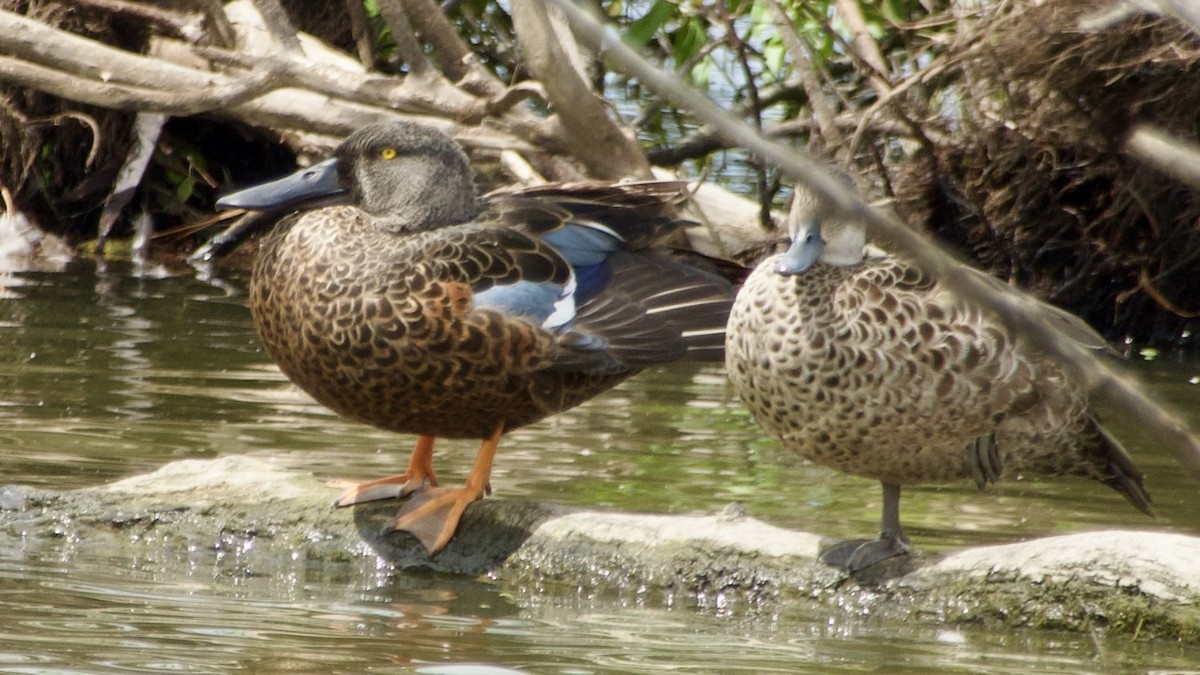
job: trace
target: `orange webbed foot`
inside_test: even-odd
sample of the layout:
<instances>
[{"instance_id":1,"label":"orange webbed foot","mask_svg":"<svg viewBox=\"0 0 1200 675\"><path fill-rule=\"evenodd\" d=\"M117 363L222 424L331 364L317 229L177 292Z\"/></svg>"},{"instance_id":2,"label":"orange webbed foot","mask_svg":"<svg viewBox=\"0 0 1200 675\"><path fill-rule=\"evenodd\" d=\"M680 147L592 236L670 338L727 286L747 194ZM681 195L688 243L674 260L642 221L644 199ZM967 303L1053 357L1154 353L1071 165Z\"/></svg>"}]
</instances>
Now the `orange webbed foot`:
<instances>
[{"instance_id":1,"label":"orange webbed foot","mask_svg":"<svg viewBox=\"0 0 1200 675\"><path fill-rule=\"evenodd\" d=\"M430 488L414 495L403 505L390 525L390 530L403 530L411 533L423 544L431 556L437 554L450 540L454 534L465 510L468 505L484 496L484 491L481 487L468 485L460 488Z\"/></svg>"},{"instance_id":2,"label":"orange webbed foot","mask_svg":"<svg viewBox=\"0 0 1200 675\"><path fill-rule=\"evenodd\" d=\"M409 531L423 544L431 556L435 555L445 547L452 537L467 506L491 492L490 475L496 449L503 431L503 423L497 425L492 435L483 441L465 485L460 488L429 488L415 494L403 505L392 522L389 529Z\"/></svg>"},{"instance_id":3,"label":"orange webbed foot","mask_svg":"<svg viewBox=\"0 0 1200 675\"><path fill-rule=\"evenodd\" d=\"M334 502L334 507L344 507L373 501L401 498L422 492L427 485L436 487L438 483L432 467L432 455L434 440L433 436L420 436L410 458L408 470L404 473L365 482L355 482L343 480L330 482L332 486L348 488Z\"/></svg>"},{"instance_id":4,"label":"orange webbed foot","mask_svg":"<svg viewBox=\"0 0 1200 675\"><path fill-rule=\"evenodd\" d=\"M398 499L424 491L428 482L426 476L414 476L404 473L364 482L356 482L344 480L330 481L329 486L347 488L334 502L335 507L345 507L375 501L391 499Z\"/></svg>"}]
</instances>

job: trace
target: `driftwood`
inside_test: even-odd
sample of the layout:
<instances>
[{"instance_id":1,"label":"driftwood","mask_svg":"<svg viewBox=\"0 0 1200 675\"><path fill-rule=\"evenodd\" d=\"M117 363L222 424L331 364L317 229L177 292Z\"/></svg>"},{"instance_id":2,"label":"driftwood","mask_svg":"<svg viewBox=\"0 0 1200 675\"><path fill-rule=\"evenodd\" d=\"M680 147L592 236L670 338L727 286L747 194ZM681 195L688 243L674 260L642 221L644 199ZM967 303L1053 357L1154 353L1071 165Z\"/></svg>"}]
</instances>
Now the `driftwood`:
<instances>
[{"instance_id":1,"label":"driftwood","mask_svg":"<svg viewBox=\"0 0 1200 675\"><path fill-rule=\"evenodd\" d=\"M392 0L378 3L382 18L388 22L408 71L401 77L378 72L292 27L284 13L271 11L275 0L236 0L203 13L154 12L142 19L159 28L144 54L124 50L10 11L0 11L0 82L46 93L74 102L153 117L163 123L171 116L202 115L255 128L275 130L298 153L322 156L353 130L370 123L403 117L449 132L480 159L489 160L503 152L536 159L539 171L550 179L649 177L651 168L639 146L608 115L608 104L591 92L579 71L587 59L556 12L548 13L540 0L522 0L513 6L522 43L529 43L529 66L540 79L509 85L487 71L431 0ZM702 215L688 214L711 225L693 244L701 253L726 257L766 239L756 204L719 187L708 185L695 201ZM143 176L140 150L154 145L132 144L126 164L127 180L115 187L100 227L101 243ZM552 114L540 117L523 104L533 97L551 106ZM100 129L93 128L93 145L109 142ZM416 37L432 50L428 59ZM202 30L205 22L215 29L211 35ZM737 219L726 227L726 213Z\"/></svg>"},{"instance_id":2,"label":"driftwood","mask_svg":"<svg viewBox=\"0 0 1200 675\"><path fill-rule=\"evenodd\" d=\"M0 487L0 541L10 537L28 551L66 541L75 556L133 557L201 549L237 552L242 564L265 574L276 561L302 559L309 565L341 565L358 560L364 573L373 573L381 561L392 566L489 577L500 583L552 593L585 591L665 603L683 597L722 602L728 606L760 609L773 603L815 603L833 615L869 613L876 617L940 623L1048 627L1084 631L1100 628L1131 635L1200 641L1200 617L1193 611L1200 594L1200 537L1137 531L1102 531L968 549L941 556L919 554L867 570L868 575L850 579L816 561L820 535L782 529L757 521L731 506L715 514L663 516L569 509L542 503L489 498L470 506L455 540L433 560L409 534L385 532L396 504L390 501L342 511L330 507L333 490L307 474L284 470L258 459L230 456L215 460L188 460L170 464L155 472L97 487L55 494L18 486Z\"/></svg>"}]
</instances>

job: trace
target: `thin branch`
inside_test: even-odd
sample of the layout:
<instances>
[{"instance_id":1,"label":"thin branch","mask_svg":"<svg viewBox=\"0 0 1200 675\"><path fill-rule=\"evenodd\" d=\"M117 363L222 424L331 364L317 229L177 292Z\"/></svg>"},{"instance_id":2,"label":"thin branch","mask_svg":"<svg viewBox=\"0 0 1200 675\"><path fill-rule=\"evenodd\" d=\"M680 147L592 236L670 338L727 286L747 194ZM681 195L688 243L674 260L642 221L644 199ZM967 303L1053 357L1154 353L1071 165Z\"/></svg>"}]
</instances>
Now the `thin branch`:
<instances>
[{"instance_id":1,"label":"thin branch","mask_svg":"<svg viewBox=\"0 0 1200 675\"><path fill-rule=\"evenodd\" d=\"M900 92L889 84L887 77L887 65L874 41L869 35L856 0L839 0L838 5L844 19L849 23L855 20L862 22L861 30L852 29L862 44L848 43L833 28L825 17L814 12L811 8L807 10L814 20L822 24L835 40L844 46L856 68L867 73L868 82L878 97L878 101L867 112L860 115L862 122L851 140L847 153L851 158L855 155L863 137L867 121L886 106L893 116L908 128L908 134L919 141L927 150L932 151L932 142L921 125L916 122L898 98ZM922 80L909 77L906 87ZM866 49L866 55L859 49ZM877 72L877 66L884 69ZM854 110L858 106L848 106Z\"/></svg>"},{"instance_id":2,"label":"thin branch","mask_svg":"<svg viewBox=\"0 0 1200 675\"><path fill-rule=\"evenodd\" d=\"M286 51L294 53L302 52L297 30L292 23L287 13L278 0L253 0L253 4L258 10L268 32L277 43Z\"/></svg>"},{"instance_id":3,"label":"thin branch","mask_svg":"<svg viewBox=\"0 0 1200 675\"><path fill-rule=\"evenodd\" d=\"M429 62L416 39L408 16L398 0L378 0L377 4L381 15L390 30L401 58L408 66L410 74L422 79L435 79L437 72Z\"/></svg>"},{"instance_id":4,"label":"thin branch","mask_svg":"<svg viewBox=\"0 0 1200 675\"><path fill-rule=\"evenodd\" d=\"M96 255L102 257L104 253L104 248L112 227L136 191L157 145L166 117L160 114L142 112L137 114L134 126L135 142L131 144L129 151L115 181L112 191L106 200L100 217L96 247Z\"/></svg>"},{"instance_id":5,"label":"thin branch","mask_svg":"<svg viewBox=\"0 0 1200 675\"><path fill-rule=\"evenodd\" d=\"M448 105L458 113L457 118L477 122L490 114L509 110L516 102L526 97L526 92L501 91L490 100L483 100L452 84L426 57L417 39L409 17L398 0L378 0L379 9L392 34L402 58L409 67L409 73L404 82L410 96L430 92L432 101L439 107ZM504 99L498 105L496 98Z\"/></svg>"},{"instance_id":6,"label":"thin branch","mask_svg":"<svg viewBox=\"0 0 1200 675\"><path fill-rule=\"evenodd\" d=\"M898 98L909 89L939 74L952 64L944 61L930 66L906 79L896 86L891 88L866 110L858 113L859 122L851 141L851 154L858 146L866 131L870 128L880 110L889 106L896 115L896 118L904 128L907 135L919 141L933 155L934 138L939 136L933 131L926 129L910 119Z\"/></svg>"},{"instance_id":7,"label":"thin branch","mask_svg":"<svg viewBox=\"0 0 1200 675\"><path fill-rule=\"evenodd\" d=\"M559 12L550 12L542 0L516 0L513 4L514 24L527 66L544 87L554 109L555 115L566 131L561 137L572 155L586 166L594 178L617 179L629 176L650 177L649 165L640 149L632 139L625 136L608 115L607 108L576 70L566 50L575 45L564 45L552 22L562 20Z\"/></svg>"},{"instance_id":8,"label":"thin branch","mask_svg":"<svg viewBox=\"0 0 1200 675\"><path fill-rule=\"evenodd\" d=\"M759 95L756 74L751 66L747 55L748 46L738 33L734 17L727 12L722 12L728 41L733 50L737 62L742 72L745 87L748 93L748 105L751 119L755 128L761 132L763 125L762 115L763 107ZM756 191L760 198L760 221L764 229L770 229L773 225L771 214L771 195L767 167L754 156L750 156L747 163L754 172Z\"/></svg>"},{"instance_id":9,"label":"thin branch","mask_svg":"<svg viewBox=\"0 0 1200 675\"><path fill-rule=\"evenodd\" d=\"M716 151L733 146L721 135L708 127L670 147L651 148L646 153L648 161L657 166L673 166L688 160L707 156Z\"/></svg>"},{"instance_id":10,"label":"thin branch","mask_svg":"<svg viewBox=\"0 0 1200 675\"><path fill-rule=\"evenodd\" d=\"M1163 293L1154 282L1154 278L1149 271L1143 268L1139 273L1138 280L1138 286L1145 292L1159 305L1170 312L1184 318L1195 318L1200 317L1200 311L1194 310L1187 310L1180 307Z\"/></svg>"},{"instance_id":11,"label":"thin branch","mask_svg":"<svg viewBox=\"0 0 1200 675\"><path fill-rule=\"evenodd\" d=\"M890 69L877 43L871 35L858 0L836 0L837 10L851 33L851 40L849 45L858 57L870 70L868 78L871 85L881 96L889 89L887 78Z\"/></svg>"},{"instance_id":12,"label":"thin branch","mask_svg":"<svg viewBox=\"0 0 1200 675\"><path fill-rule=\"evenodd\" d=\"M236 34L220 0L195 0L202 8L209 23L218 45L227 48L233 48L236 42Z\"/></svg>"},{"instance_id":13,"label":"thin branch","mask_svg":"<svg viewBox=\"0 0 1200 675\"><path fill-rule=\"evenodd\" d=\"M452 23L434 0L401 0L413 27L425 43L429 45L443 73L467 92L480 96L497 97L503 95L505 85L494 77L480 62L472 50L465 44Z\"/></svg>"},{"instance_id":14,"label":"thin branch","mask_svg":"<svg viewBox=\"0 0 1200 675\"><path fill-rule=\"evenodd\" d=\"M538 81L529 80L515 84L502 91L487 103L488 116L500 116L512 109L522 102L531 99L548 100L544 87Z\"/></svg>"},{"instance_id":15,"label":"thin branch","mask_svg":"<svg viewBox=\"0 0 1200 675\"><path fill-rule=\"evenodd\" d=\"M359 59L364 68L370 69L374 66L376 59L376 53L374 47L374 43L365 9L361 0L344 0L346 10L350 18L351 29Z\"/></svg>"},{"instance_id":16,"label":"thin branch","mask_svg":"<svg viewBox=\"0 0 1200 675\"><path fill-rule=\"evenodd\" d=\"M827 146L834 148L840 147L844 141L844 137L833 121L837 114L836 106L822 89L810 48L796 30L791 18L778 0L768 0L768 7L772 13L786 49L791 58L809 102L813 117Z\"/></svg>"},{"instance_id":17,"label":"thin branch","mask_svg":"<svg viewBox=\"0 0 1200 675\"><path fill-rule=\"evenodd\" d=\"M459 114L462 119L481 112L489 102L473 99L447 84L447 92L431 87L404 86L404 80L370 76L317 63L297 55L286 57L277 54L248 56L215 47L199 47L165 38L155 42L156 58L130 53L41 23L10 12L0 12L0 80L21 86L41 90L66 99L109 108L182 115L211 111L262 126L293 128L343 136L363 124L398 117L396 110ZM173 49L192 62L197 54L218 62L244 64L254 72L234 81L222 74L178 65L168 60ZM521 130L520 139L553 138L541 130L541 121L516 114L497 121L497 127ZM485 144L528 148L510 133L492 129L478 135ZM443 128L451 126L442 119L421 118ZM443 107L430 99L446 93Z\"/></svg>"},{"instance_id":18,"label":"thin branch","mask_svg":"<svg viewBox=\"0 0 1200 675\"><path fill-rule=\"evenodd\" d=\"M152 86L156 83L145 75L153 61L69 32L57 29L25 16L0 10L0 53L13 57L17 57L61 71L94 80L118 80L137 85ZM182 71L187 69L165 63L161 69L169 73L173 68Z\"/></svg>"},{"instance_id":19,"label":"thin branch","mask_svg":"<svg viewBox=\"0 0 1200 675\"><path fill-rule=\"evenodd\" d=\"M215 61L274 74L273 88L296 86L329 96L416 113L441 113L462 119L477 117L484 113L487 102L470 96L440 78L434 77L427 80L413 80L353 72L319 63L296 54L248 54L198 46L194 51Z\"/></svg>"},{"instance_id":20,"label":"thin branch","mask_svg":"<svg viewBox=\"0 0 1200 675\"><path fill-rule=\"evenodd\" d=\"M201 38L201 33L197 15L188 16L144 4L131 2L124 0L75 0L79 5L83 5L106 12L131 18L137 21L156 28L165 34L191 41Z\"/></svg>"},{"instance_id":21,"label":"thin branch","mask_svg":"<svg viewBox=\"0 0 1200 675\"><path fill-rule=\"evenodd\" d=\"M276 74L268 70L260 71L228 84L215 85L186 93L119 84L92 81L17 59L0 56L0 80L28 88L40 90L63 98L121 110L148 111L176 115L190 115L233 106L252 100L273 89L285 85L276 81Z\"/></svg>"},{"instance_id":22,"label":"thin branch","mask_svg":"<svg viewBox=\"0 0 1200 675\"><path fill-rule=\"evenodd\" d=\"M442 78L435 80L442 89L455 89L459 95L466 94L488 99L480 104L483 108L459 115L459 119L474 120L489 116L491 122L530 143L548 148L563 148L565 144L561 130L547 121L515 105L533 95L545 98L544 92L538 86L520 83L508 88L489 71L465 43L439 6L432 0L401 0L411 28L432 49L435 61L449 82Z\"/></svg>"},{"instance_id":23,"label":"thin branch","mask_svg":"<svg viewBox=\"0 0 1200 675\"><path fill-rule=\"evenodd\" d=\"M708 155L715 151L729 148L735 145L711 127L706 126L673 145L648 149L646 153L648 161L655 165L670 166ZM765 127L762 134L769 138L789 138L821 131L814 119L796 118ZM899 138L911 138L911 129L906 125L892 120L880 119L868 123L867 129L873 133ZM842 131L853 131L859 128L861 122L851 113L845 113L832 120L830 125ZM924 130L930 139L941 145L949 144L952 139L936 130Z\"/></svg>"},{"instance_id":24,"label":"thin branch","mask_svg":"<svg viewBox=\"0 0 1200 675\"><path fill-rule=\"evenodd\" d=\"M66 120L72 120L88 128L93 140L89 147L89 151L84 164L85 168L91 169L100 151L102 139L100 126L93 116L77 111L68 111L44 117L29 118L14 110L9 110L8 114L13 115L24 124L30 127L44 125L60 126ZM33 161L37 159L35 154L31 159L31 163L25 166L27 176Z\"/></svg>"},{"instance_id":25,"label":"thin branch","mask_svg":"<svg viewBox=\"0 0 1200 675\"><path fill-rule=\"evenodd\" d=\"M1163 132L1148 126L1141 126L1136 129L1125 144L1127 150L1155 168L1190 185L1200 190L1200 147L1186 143Z\"/></svg>"}]
</instances>

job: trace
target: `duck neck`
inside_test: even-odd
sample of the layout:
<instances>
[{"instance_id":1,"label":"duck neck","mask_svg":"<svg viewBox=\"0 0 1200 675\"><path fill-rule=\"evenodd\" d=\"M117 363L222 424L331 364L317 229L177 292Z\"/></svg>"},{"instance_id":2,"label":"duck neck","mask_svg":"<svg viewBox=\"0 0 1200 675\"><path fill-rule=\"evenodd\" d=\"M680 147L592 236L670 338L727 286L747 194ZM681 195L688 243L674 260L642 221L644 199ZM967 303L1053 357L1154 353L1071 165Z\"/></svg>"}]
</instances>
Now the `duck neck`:
<instances>
[{"instance_id":1,"label":"duck neck","mask_svg":"<svg viewBox=\"0 0 1200 675\"><path fill-rule=\"evenodd\" d=\"M473 195L468 199L454 202L438 201L431 201L423 203L410 203L391 211L371 215L371 220L380 229L396 234L412 233L435 230L439 228L471 221L478 214L478 204Z\"/></svg>"},{"instance_id":2,"label":"duck neck","mask_svg":"<svg viewBox=\"0 0 1200 675\"><path fill-rule=\"evenodd\" d=\"M820 260L828 265L842 266L859 264L865 257L866 233L864 228L845 225L833 228L824 228L823 234L826 242Z\"/></svg>"},{"instance_id":3,"label":"duck neck","mask_svg":"<svg viewBox=\"0 0 1200 675\"><path fill-rule=\"evenodd\" d=\"M372 192L387 194L389 198L385 202L363 203L375 223L383 230L398 234L433 230L450 225L466 222L474 218L479 210L479 201L475 194L469 171L462 167L438 167L414 166L409 180L384 186L376 186Z\"/></svg>"}]
</instances>

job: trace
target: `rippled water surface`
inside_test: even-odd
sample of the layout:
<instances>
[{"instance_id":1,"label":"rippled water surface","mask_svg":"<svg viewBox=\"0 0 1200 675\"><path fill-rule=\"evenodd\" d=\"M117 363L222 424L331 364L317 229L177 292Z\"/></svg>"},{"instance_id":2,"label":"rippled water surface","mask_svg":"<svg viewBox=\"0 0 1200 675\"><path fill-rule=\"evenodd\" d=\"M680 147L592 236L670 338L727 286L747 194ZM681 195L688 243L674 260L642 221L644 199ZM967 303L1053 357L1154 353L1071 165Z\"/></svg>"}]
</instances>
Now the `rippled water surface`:
<instances>
[{"instance_id":1,"label":"rippled water surface","mask_svg":"<svg viewBox=\"0 0 1200 675\"><path fill-rule=\"evenodd\" d=\"M198 550L175 556L109 557L78 553L69 541L31 545L18 540L0 542L0 673L85 672L213 672L630 673L653 672L1089 672L1200 668L1200 649L1145 640L1031 631L1008 632L890 624L865 617L791 606L766 610L723 606L713 599L683 598L669 607L556 591L534 594L485 580L399 573L359 560L337 565L282 559L276 569L247 569L216 551ZM11 276L0 300L0 482L66 489L100 484L184 459L247 453L327 477L369 478L398 471L413 441L336 418L290 386L262 353L250 325L241 275L202 279L191 273L98 271L87 265L70 273ZM872 534L877 528L879 487L867 481L805 465L759 434L715 367L682 367L648 372L586 405L510 435L501 447L493 479L495 498L543 500L647 512L712 512L733 501L769 523L836 536ZM1073 481L1017 482L980 494L970 485L910 489L904 497L905 520L918 547L939 549L1105 527L1125 527L1200 532L1198 485L1182 474L1170 456L1138 437L1137 421L1108 416L1146 474L1160 518L1150 522L1102 486ZM1159 361L1132 366L1159 395L1190 413L1193 426L1200 426L1200 363ZM467 472L476 445L452 441L439 445L438 472L448 481Z\"/></svg>"}]
</instances>

